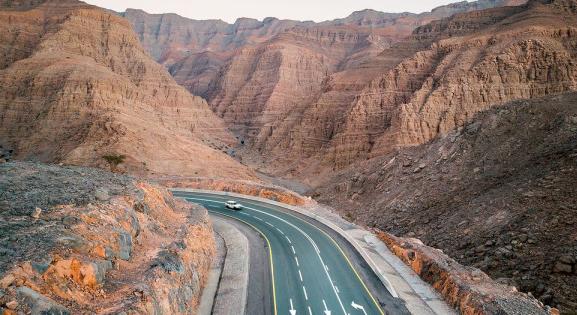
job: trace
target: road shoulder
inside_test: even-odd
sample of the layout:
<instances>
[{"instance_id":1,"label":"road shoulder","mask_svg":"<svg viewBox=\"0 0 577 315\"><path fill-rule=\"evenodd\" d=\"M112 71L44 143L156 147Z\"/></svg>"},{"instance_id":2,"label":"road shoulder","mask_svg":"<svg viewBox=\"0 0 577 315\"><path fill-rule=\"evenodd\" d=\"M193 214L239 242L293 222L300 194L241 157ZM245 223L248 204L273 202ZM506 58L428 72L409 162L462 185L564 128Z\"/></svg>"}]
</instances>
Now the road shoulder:
<instances>
[{"instance_id":1,"label":"road shoulder","mask_svg":"<svg viewBox=\"0 0 577 315\"><path fill-rule=\"evenodd\" d=\"M246 236L233 225L229 223L224 219L217 216L211 216L214 231L222 239L224 247L224 255L221 267L212 267L209 277L209 280L202 297L199 309L199 315L211 314L226 315L231 314L245 314L247 296L249 273L249 242Z\"/></svg>"}]
</instances>

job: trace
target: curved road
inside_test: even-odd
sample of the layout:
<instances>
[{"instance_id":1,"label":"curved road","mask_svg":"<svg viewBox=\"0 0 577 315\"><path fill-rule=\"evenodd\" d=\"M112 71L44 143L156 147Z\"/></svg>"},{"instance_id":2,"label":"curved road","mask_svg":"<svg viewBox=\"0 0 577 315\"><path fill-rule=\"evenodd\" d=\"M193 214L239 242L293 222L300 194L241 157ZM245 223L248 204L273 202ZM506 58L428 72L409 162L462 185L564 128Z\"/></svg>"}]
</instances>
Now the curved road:
<instances>
[{"instance_id":1,"label":"curved road","mask_svg":"<svg viewBox=\"0 0 577 315\"><path fill-rule=\"evenodd\" d=\"M230 217L240 221L259 232L267 242L270 263L272 286L271 314L305 314L309 315L316 314L328 315L333 314L355 315L380 314L404 314L408 312L404 306L393 298L379 302L366 284L363 275L367 272L359 273L356 259L350 259L340 245L328 234L317 226L287 211L282 211L270 205L257 201L213 194L173 191L174 195L205 206L211 212ZM244 206L242 211L232 211L225 208L223 203L227 200L237 200ZM378 292L381 297L383 292ZM386 290L382 285L382 290Z\"/></svg>"}]
</instances>

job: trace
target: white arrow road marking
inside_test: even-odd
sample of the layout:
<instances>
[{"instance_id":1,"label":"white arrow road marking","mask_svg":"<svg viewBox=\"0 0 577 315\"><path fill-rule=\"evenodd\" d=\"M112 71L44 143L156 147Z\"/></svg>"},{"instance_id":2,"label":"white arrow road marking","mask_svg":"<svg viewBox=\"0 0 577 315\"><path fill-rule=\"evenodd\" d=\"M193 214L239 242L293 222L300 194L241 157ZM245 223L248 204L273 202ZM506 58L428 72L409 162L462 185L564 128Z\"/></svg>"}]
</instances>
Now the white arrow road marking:
<instances>
[{"instance_id":1,"label":"white arrow road marking","mask_svg":"<svg viewBox=\"0 0 577 315\"><path fill-rule=\"evenodd\" d=\"M317 245L311 237L301 229L293 224L289 222L284 219L269 213L246 206L245 208L277 219L294 228L302 234L309 242L314 248L319 259L321 264L325 266L324 260L321 258L320 251ZM335 289L335 285L330 275L325 268L325 273L331 285L339 303L344 314L347 314L346 310L339 295ZM197 198L186 198L188 199L197 200L201 200L223 204L223 202L212 200ZM298 259L294 256L298 267ZM254 217L262 221L263 220L256 216Z\"/></svg>"},{"instance_id":2,"label":"white arrow road marking","mask_svg":"<svg viewBox=\"0 0 577 315\"><path fill-rule=\"evenodd\" d=\"M315 250L318 258L319 258L321 265L325 266L324 261L320 254L320 251L317 245L311 237L301 229L293 224L279 217L266 212L249 207L245 208L259 213L276 218L277 219L294 228L302 234L308 240ZM330 275L325 268L325 273L331 285L339 303L344 314L346 314L345 308L340 298L340 297L335 288L335 285ZM297 261L297 267L298 265L298 259ZM296 260L296 255L295 258Z\"/></svg>"},{"instance_id":3,"label":"white arrow road marking","mask_svg":"<svg viewBox=\"0 0 577 315\"><path fill-rule=\"evenodd\" d=\"M356 304L353 300L351 304L351 305L353 308L362 310L362 312L366 315L367 315L367 313L364 308L364 307L358 304Z\"/></svg>"},{"instance_id":4,"label":"white arrow road marking","mask_svg":"<svg viewBox=\"0 0 577 315\"><path fill-rule=\"evenodd\" d=\"M289 311L291 315L295 315L296 314L296 310L294 309L292 299L288 299L290 300L290 304L291 308Z\"/></svg>"},{"instance_id":5,"label":"white arrow road marking","mask_svg":"<svg viewBox=\"0 0 577 315\"><path fill-rule=\"evenodd\" d=\"M322 300L324 307L324 314L327 315L331 315L331 311L328 309L324 299Z\"/></svg>"}]
</instances>

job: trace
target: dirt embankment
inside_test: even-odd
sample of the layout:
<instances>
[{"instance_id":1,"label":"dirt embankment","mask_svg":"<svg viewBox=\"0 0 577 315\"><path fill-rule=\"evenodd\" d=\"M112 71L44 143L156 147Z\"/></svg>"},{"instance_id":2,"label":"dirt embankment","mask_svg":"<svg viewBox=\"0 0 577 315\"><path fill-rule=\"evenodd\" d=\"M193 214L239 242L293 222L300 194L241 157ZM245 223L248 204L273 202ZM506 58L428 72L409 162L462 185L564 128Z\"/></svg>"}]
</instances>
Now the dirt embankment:
<instances>
[{"instance_id":1,"label":"dirt embankment","mask_svg":"<svg viewBox=\"0 0 577 315\"><path fill-rule=\"evenodd\" d=\"M174 199L166 189L126 176L113 174L96 169L76 167L64 167L30 163L0 163L0 314L55 312L62 314L97 313L103 314L114 313L194 314L215 248L211 226L205 209Z\"/></svg>"},{"instance_id":2,"label":"dirt embankment","mask_svg":"<svg viewBox=\"0 0 577 315\"><path fill-rule=\"evenodd\" d=\"M463 265L477 267L498 281L531 293L544 303L565 312L577 312L577 198L577 92L527 101L516 101L480 114L465 126L427 144L402 150L356 165L340 173L316 190L316 199L336 207L345 218L397 235L418 238L428 245L440 249Z\"/></svg>"},{"instance_id":3,"label":"dirt embankment","mask_svg":"<svg viewBox=\"0 0 577 315\"><path fill-rule=\"evenodd\" d=\"M300 206L306 203L307 199L293 192L281 187L263 184L250 181L236 180L229 180L206 178L166 178L155 179L156 181L165 186L171 188L185 188L211 190L237 193L269 199L275 201L284 203L295 206Z\"/></svg>"}]
</instances>

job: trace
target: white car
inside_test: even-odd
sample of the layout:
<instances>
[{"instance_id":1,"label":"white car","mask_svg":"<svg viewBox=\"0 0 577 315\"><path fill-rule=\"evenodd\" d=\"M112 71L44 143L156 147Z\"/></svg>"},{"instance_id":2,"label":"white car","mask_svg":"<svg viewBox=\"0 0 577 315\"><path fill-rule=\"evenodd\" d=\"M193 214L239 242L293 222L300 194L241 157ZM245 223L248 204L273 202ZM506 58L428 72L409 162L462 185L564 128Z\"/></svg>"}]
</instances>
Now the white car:
<instances>
[{"instance_id":1,"label":"white car","mask_svg":"<svg viewBox=\"0 0 577 315\"><path fill-rule=\"evenodd\" d=\"M225 203L225 207L232 210L241 210L243 206L235 201L228 201Z\"/></svg>"}]
</instances>

